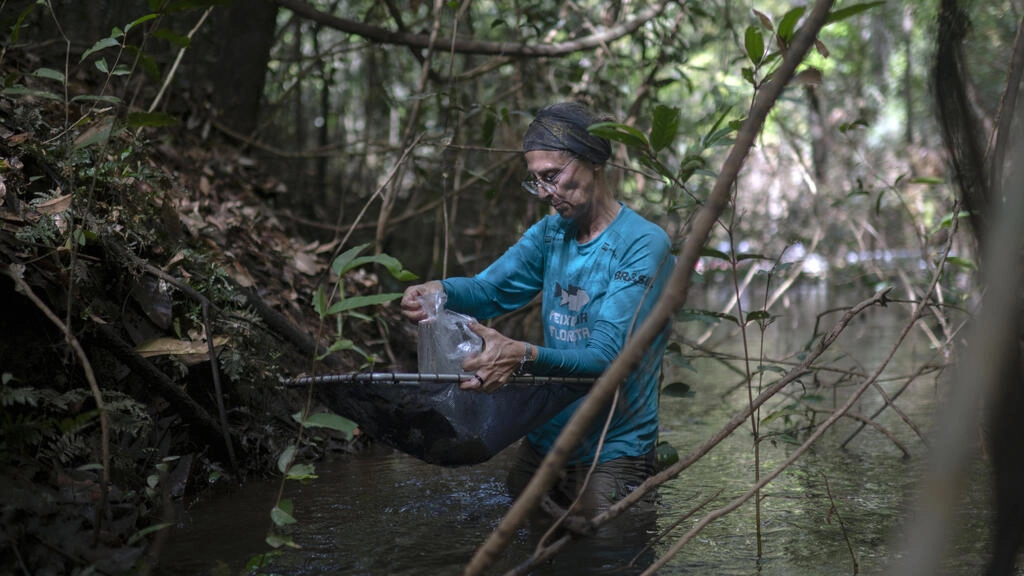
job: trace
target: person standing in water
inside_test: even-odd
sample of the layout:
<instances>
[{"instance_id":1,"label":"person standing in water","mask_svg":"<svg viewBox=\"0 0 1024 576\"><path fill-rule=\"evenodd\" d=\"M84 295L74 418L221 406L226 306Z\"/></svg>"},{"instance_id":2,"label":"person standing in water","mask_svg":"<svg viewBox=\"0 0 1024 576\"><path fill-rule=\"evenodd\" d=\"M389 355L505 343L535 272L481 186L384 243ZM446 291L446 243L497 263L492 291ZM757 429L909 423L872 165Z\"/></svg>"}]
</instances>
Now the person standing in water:
<instances>
[{"instance_id":1,"label":"person standing in water","mask_svg":"<svg viewBox=\"0 0 1024 576\"><path fill-rule=\"evenodd\" d=\"M528 173L521 188L553 209L492 264L474 277L455 277L408 287L401 302L402 312L410 320L417 322L427 317L418 300L426 293L444 290L448 309L485 320L519 309L541 292L544 342L538 345L509 338L479 323L471 327L485 342L481 353L464 361L463 368L472 375L460 384L466 391L493 392L523 371L536 375L596 377L603 372L624 346L633 329L646 319L665 286L674 263L667 233L617 200L605 176L612 143L587 131L591 125L608 120L576 102L564 102L541 108L524 135L523 148ZM630 492L654 471L658 424L658 390L662 360L667 340L667 329L648 350L633 375L623 383L602 443L602 432L607 418L598 418L568 461L550 496L563 508L579 497L582 510L597 514ZM540 427L529 433L519 446L507 482L512 496L518 497L578 405L578 400ZM584 478L596 458L594 473L584 488Z\"/></svg>"}]
</instances>

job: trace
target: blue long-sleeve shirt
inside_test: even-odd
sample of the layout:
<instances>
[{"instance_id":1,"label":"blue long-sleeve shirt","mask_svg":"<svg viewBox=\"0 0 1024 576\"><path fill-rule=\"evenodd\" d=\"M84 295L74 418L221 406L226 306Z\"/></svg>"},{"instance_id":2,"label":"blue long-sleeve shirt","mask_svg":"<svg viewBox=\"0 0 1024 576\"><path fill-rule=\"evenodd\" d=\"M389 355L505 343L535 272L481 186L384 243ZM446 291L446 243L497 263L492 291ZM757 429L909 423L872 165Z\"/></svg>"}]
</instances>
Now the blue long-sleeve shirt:
<instances>
[{"instance_id":1,"label":"blue long-sleeve shirt","mask_svg":"<svg viewBox=\"0 0 1024 576\"><path fill-rule=\"evenodd\" d=\"M530 372L540 375L595 376L601 374L623 347L630 333L645 320L668 280L674 262L666 232L624 205L615 220L598 236L585 244L577 243L574 223L557 215L549 215L532 226L514 246L475 277L444 279L448 308L484 320L524 307L541 291L544 339ZM624 456L641 456L652 450L657 439L658 381L668 333L664 332L647 353L634 374L625 383L599 458L600 462ZM577 401L527 436L530 442L542 453L546 453L577 406ZM599 418L569 462L588 463L593 459L605 418Z\"/></svg>"}]
</instances>

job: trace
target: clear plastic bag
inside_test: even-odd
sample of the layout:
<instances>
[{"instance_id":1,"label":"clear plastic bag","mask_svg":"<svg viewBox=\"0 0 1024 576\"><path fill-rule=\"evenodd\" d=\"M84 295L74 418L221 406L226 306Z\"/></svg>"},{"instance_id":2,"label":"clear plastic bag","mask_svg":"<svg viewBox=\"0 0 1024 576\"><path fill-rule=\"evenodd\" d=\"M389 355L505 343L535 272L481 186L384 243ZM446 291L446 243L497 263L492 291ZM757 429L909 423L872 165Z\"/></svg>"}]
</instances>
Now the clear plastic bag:
<instances>
[{"instance_id":1,"label":"clear plastic bag","mask_svg":"<svg viewBox=\"0 0 1024 576\"><path fill-rule=\"evenodd\" d=\"M475 322L474 318L445 309L446 295L444 291L436 291L421 296L419 300L428 317L418 323L418 372L423 373L446 374L467 374L461 365L465 359L481 352L483 347L483 340L468 327Z\"/></svg>"}]
</instances>

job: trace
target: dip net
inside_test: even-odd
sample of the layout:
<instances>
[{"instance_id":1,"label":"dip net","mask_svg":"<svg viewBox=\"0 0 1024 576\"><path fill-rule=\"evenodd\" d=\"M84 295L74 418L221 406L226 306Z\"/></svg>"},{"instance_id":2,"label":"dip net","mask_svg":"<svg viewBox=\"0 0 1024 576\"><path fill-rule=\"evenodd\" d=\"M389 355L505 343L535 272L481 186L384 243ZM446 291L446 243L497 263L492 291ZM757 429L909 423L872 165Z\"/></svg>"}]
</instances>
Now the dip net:
<instances>
[{"instance_id":1,"label":"dip net","mask_svg":"<svg viewBox=\"0 0 1024 576\"><path fill-rule=\"evenodd\" d=\"M529 376L517 377L492 394L459 389L459 381L467 376L456 374L391 373L352 373L298 378L288 381L289 385L314 385L316 395L334 412L356 422L364 432L396 449L430 463L445 466L471 465L484 462L586 394L594 380L579 378Z\"/></svg>"}]
</instances>

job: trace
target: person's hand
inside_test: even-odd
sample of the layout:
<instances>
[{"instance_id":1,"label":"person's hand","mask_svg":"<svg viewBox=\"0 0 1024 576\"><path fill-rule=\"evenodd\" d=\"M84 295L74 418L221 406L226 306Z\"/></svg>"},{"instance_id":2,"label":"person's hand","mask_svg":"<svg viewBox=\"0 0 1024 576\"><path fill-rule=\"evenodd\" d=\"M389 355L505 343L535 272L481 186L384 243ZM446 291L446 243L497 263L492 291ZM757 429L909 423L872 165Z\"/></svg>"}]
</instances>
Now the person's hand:
<instances>
[{"instance_id":1,"label":"person's hand","mask_svg":"<svg viewBox=\"0 0 1024 576\"><path fill-rule=\"evenodd\" d=\"M460 382L460 388L466 390L478 390L490 393L497 390L506 384L522 362L526 344L524 342L511 339L495 330L478 323L472 323L469 328L482 338L484 343L482 352L465 360L462 365L464 370L474 375Z\"/></svg>"},{"instance_id":2,"label":"person's hand","mask_svg":"<svg viewBox=\"0 0 1024 576\"><path fill-rule=\"evenodd\" d=\"M419 298L428 294L445 290L439 281L430 281L425 283L411 286L405 289L401 302L401 309L403 316L414 322L418 322L427 318L427 314L422 305Z\"/></svg>"}]
</instances>

